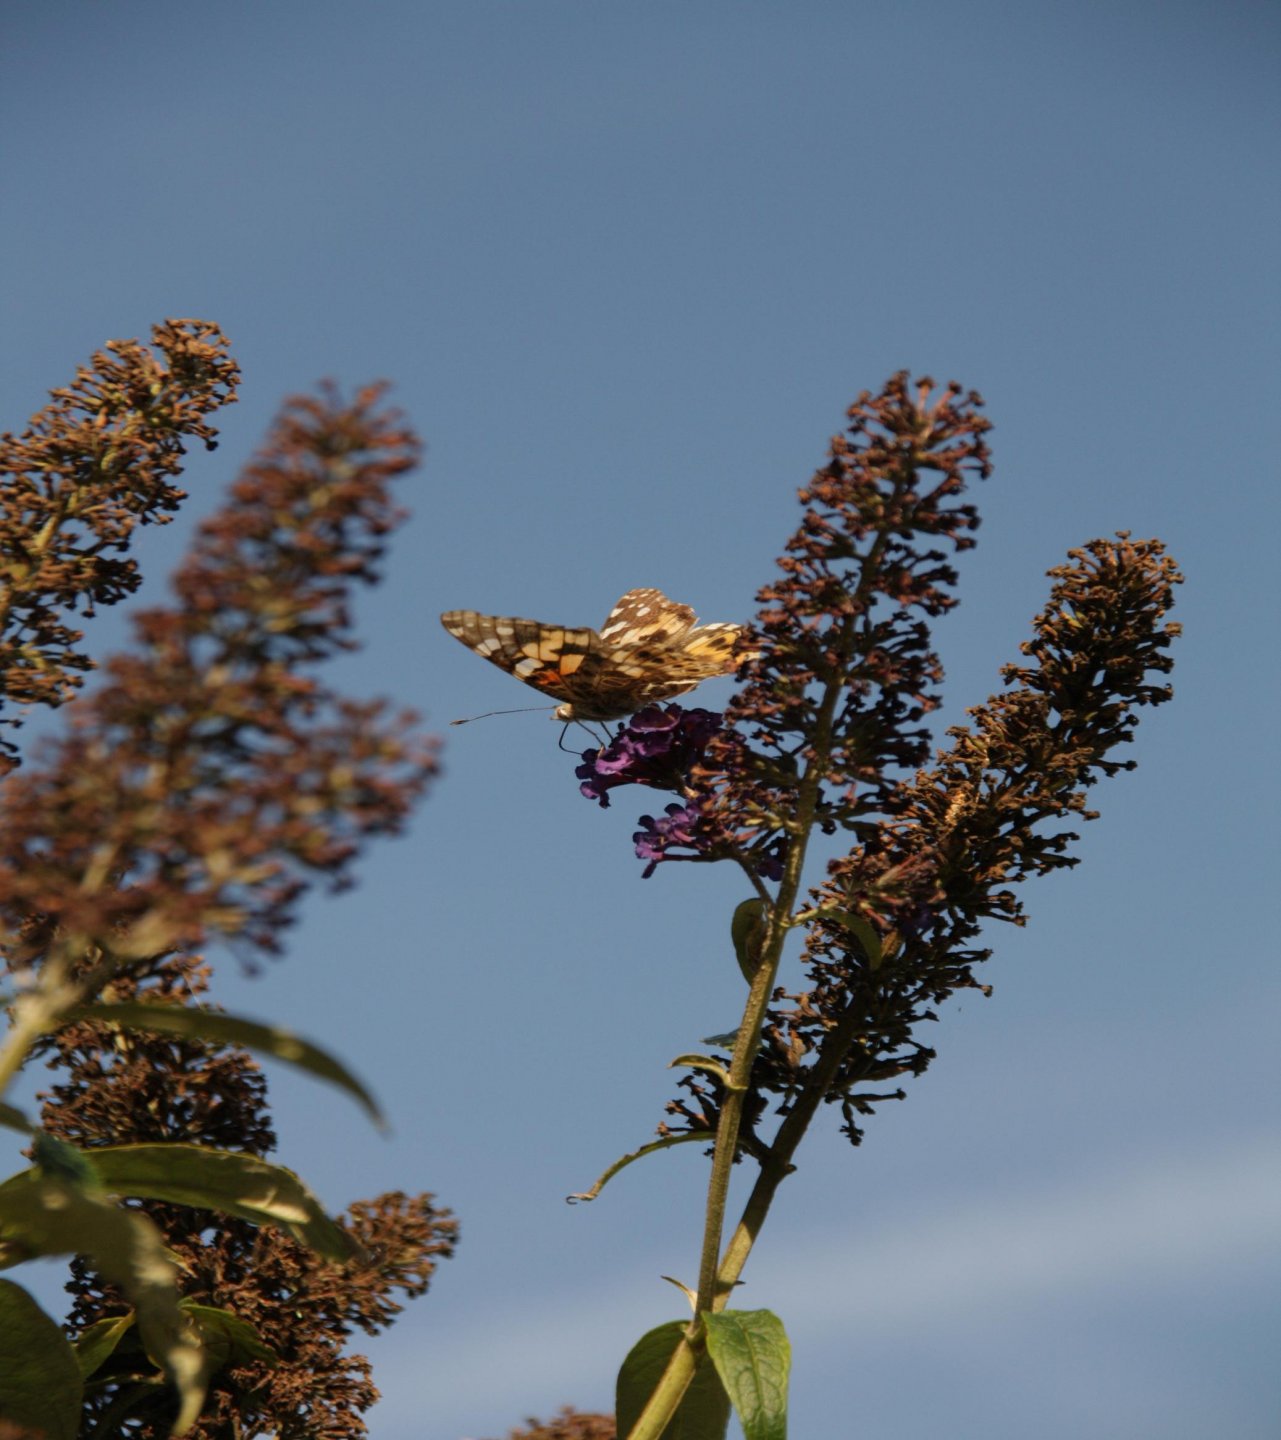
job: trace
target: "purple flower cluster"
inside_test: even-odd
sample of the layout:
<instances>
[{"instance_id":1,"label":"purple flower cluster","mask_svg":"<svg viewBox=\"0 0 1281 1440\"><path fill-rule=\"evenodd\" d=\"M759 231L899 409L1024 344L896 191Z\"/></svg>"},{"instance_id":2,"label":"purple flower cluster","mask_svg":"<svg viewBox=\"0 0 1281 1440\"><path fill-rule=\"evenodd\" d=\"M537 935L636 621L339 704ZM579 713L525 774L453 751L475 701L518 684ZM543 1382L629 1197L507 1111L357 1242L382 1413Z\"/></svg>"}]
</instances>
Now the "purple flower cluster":
<instances>
[{"instance_id":1,"label":"purple flower cluster","mask_svg":"<svg viewBox=\"0 0 1281 1440\"><path fill-rule=\"evenodd\" d=\"M650 878L659 862L667 859L690 858L718 858L717 850L724 854L731 838L715 817L709 814L697 798L685 802L669 804L661 817L641 816L639 823L641 827L633 836L637 857L648 862L642 878ZM782 836L775 836L765 845L749 852L747 857L755 870L763 879L778 881L782 877L785 842ZM674 856L668 853L672 847L684 847L695 852L694 856Z\"/></svg>"},{"instance_id":2,"label":"purple flower cluster","mask_svg":"<svg viewBox=\"0 0 1281 1440\"><path fill-rule=\"evenodd\" d=\"M576 772L582 794L608 808L610 790L620 785L637 784L674 793L682 798L668 805L661 816L642 815L633 838L637 856L647 863L642 878L648 878L663 859L714 859L735 853L732 832L726 829L709 791L702 790L690 774L703 759L709 742L723 730L723 716L714 712L671 705L648 707L635 715L604 748L585 751ZM777 836L749 852L757 872L767 879L781 878L783 837ZM676 848L694 852L686 855L671 854Z\"/></svg>"},{"instance_id":3,"label":"purple flower cluster","mask_svg":"<svg viewBox=\"0 0 1281 1440\"><path fill-rule=\"evenodd\" d=\"M575 768L582 794L608 808L608 790L633 783L680 793L687 788L690 769L701 758L710 739L723 728L721 715L704 709L685 710L673 703L664 707L651 706L637 713L605 748L583 751L583 764Z\"/></svg>"}]
</instances>

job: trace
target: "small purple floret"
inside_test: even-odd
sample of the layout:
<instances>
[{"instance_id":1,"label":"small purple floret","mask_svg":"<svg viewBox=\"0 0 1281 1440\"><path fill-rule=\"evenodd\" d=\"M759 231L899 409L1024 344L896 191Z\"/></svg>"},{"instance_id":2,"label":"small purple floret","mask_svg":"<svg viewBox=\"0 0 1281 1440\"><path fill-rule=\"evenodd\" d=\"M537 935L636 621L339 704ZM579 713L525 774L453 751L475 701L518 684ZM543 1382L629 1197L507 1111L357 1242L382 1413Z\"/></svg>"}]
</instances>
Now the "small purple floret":
<instances>
[{"instance_id":1,"label":"small purple floret","mask_svg":"<svg viewBox=\"0 0 1281 1440\"><path fill-rule=\"evenodd\" d=\"M640 817L640 829L633 836L637 857L648 862L641 878L650 878L658 864L667 857L666 852L670 846L682 846L696 850L706 848L707 838L699 833L703 816L697 806L674 803L666 807L664 815L656 819L648 815Z\"/></svg>"},{"instance_id":2,"label":"small purple floret","mask_svg":"<svg viewBox=\"0 0 1281 1440\"><path fill-rule=\"evenodd\" d=\"M783 873L783 866L786 844L784 837L776 836L767 846L757 851L753 858L755 872L766 880L781 881Z\"/></svg>"}]
</instances>

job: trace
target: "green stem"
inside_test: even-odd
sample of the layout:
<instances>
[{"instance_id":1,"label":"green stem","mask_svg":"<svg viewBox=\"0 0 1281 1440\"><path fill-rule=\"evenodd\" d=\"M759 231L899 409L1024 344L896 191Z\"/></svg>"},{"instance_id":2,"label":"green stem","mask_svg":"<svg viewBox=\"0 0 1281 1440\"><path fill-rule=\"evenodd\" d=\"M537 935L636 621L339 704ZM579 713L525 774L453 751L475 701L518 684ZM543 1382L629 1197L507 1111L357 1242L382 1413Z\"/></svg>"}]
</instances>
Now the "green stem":
<instances>
[{"instance_id":1,"label":"green stem","mask_svg":"<svg viewBox=\"0 0 1281 1440\"><path fill-rule=\"evenodd\" d=\"M0 1047L0 1098L24 1063L31 1046L44 1034L54 1027L58 1018L76 1002L80 990L68 981L69 967L63 950L60 946L50 957L36 987L18 996L13 1006L11 1025Z\"/></svg>"},{"instance_id":2,"label":"green stem","mask_svg":"<svg viewBox=\"0 0 1281 1440\"><path fill-rule=\"evenodd\" d=\"M844 674L827 682L819 712L812 756L799 787L795 819L779 890L772 903L760 961L755 972L739 1029L720 1113L709 1180L695 1316L627 1440L659 1440L693 1378L703 1352L701 1313L722 1310L732 1287L721 1284L718 1273L725 1210L751 1072L801 882L807 847L830 754L834 714L844 686ZM852 623L847 620L845 642L852 640Z\"/></svg>"},{"instance_id":3,"label":"green stem","mask_svg":"<svg viewBox=\"0 0 1281 1440\"><path fill-rule=\"evenodd\" d=\"M777 895L771 903L765 939L739 1029L717 1127L707 1199L695 1316L626 1440L658 1440L674 1415L703 1355L702 1313L722 1309L744 1265L779 1184L791 1170L791 1158L863 1018L853 1001L841 1023L825 1037L820 1054L797 1104L787 1116L763 1160L761 1174L722 1260L720 1250L729 1186L754 1059L760 1045L761 1031L799 894L805 858L823 784L829 770L836 710L849 679L860 615L865 613L889 534L882 529L862 561L850 611L843 617L837 653L842 659L825 684L814 728L810 759L798 787L795 812L787 825L792 837ZM909 466L895 478L896 499L911 483L915 467Z\"/></svg>"},{"instance_id":4,"label":"green stem","mask_svg":"<svg viewBox=\"0 0 1281 1440\"><path fill-rule=\"evenodd\" d=\"M96 992L119 966L114 956L99 951L99 959L78 978L74 978L74 955L85 956L92 947L84 936L70 936L52 948L33 988L19 995L12 1006L12 1021L0 1047L0 1098L25 1062L31 1048L40 1037L57 1029L67 1014L81 1004L88 995Z\"/></svg>"},{"instance_id":5,"label":"green stem","mask_svg":"<svg viewBox=\"0 0 1281 1440\"><path fill-rule=\"evenodd\" d=\"M779 1186L792 1170L792 1158L837 1074L851 1042L866 1020L866 1007L853 997L841 1019L825 1036L817 1059L764 1156L760 1173L746 1203L740 1220L729 1240L716 1276L717 1289L727 1294L738 1281Z\"/></svg>"}]
</instances>

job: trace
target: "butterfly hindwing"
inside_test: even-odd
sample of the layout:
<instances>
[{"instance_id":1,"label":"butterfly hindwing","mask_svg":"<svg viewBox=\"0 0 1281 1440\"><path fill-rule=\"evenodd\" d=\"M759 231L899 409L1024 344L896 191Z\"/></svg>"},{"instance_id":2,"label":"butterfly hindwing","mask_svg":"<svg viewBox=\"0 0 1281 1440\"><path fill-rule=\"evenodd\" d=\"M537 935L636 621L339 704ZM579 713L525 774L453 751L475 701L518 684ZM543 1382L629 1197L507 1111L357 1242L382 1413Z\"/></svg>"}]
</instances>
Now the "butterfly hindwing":
<instances>
[{"instance_id":1,"label":"butterfly hindwing","mask_svg":"<svg viewBox=\"0 0 1281 1440\"><path fill-rule=\"evenodd\" d=\"M629 647L644 644L673 643L689 632L697 622L695 612L688 606L671 601L660 590L649 588L630 590L616 602L600 631L600 638L608 644Z\"/></svg>"}]
</instances>

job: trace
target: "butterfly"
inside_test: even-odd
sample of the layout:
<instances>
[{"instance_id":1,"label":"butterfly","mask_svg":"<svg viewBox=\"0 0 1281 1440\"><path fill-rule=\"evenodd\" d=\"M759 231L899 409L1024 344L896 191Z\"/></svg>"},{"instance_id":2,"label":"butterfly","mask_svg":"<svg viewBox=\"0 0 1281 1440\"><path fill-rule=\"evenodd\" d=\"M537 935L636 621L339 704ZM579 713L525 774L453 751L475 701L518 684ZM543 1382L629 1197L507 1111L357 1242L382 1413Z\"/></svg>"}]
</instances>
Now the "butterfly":
<instances>
[{"instance_id":1,"label":"butterfly","mask_svg":"<svg viewBox=\"0 0 1281 1440\"><path fill-rule=\"evenodd\" d=\"M442 626L469 649L559 702L553 717L562 721L603 722L623 718L648 705L687 692L709 677L733 672L747 656L738 650L744 627L726 622L698 626L695 611L650 587L627 591L615 604L600 630L564 627L521 618L490 616L464 609L442 613Z\"/></svg>"}]
</instances>

